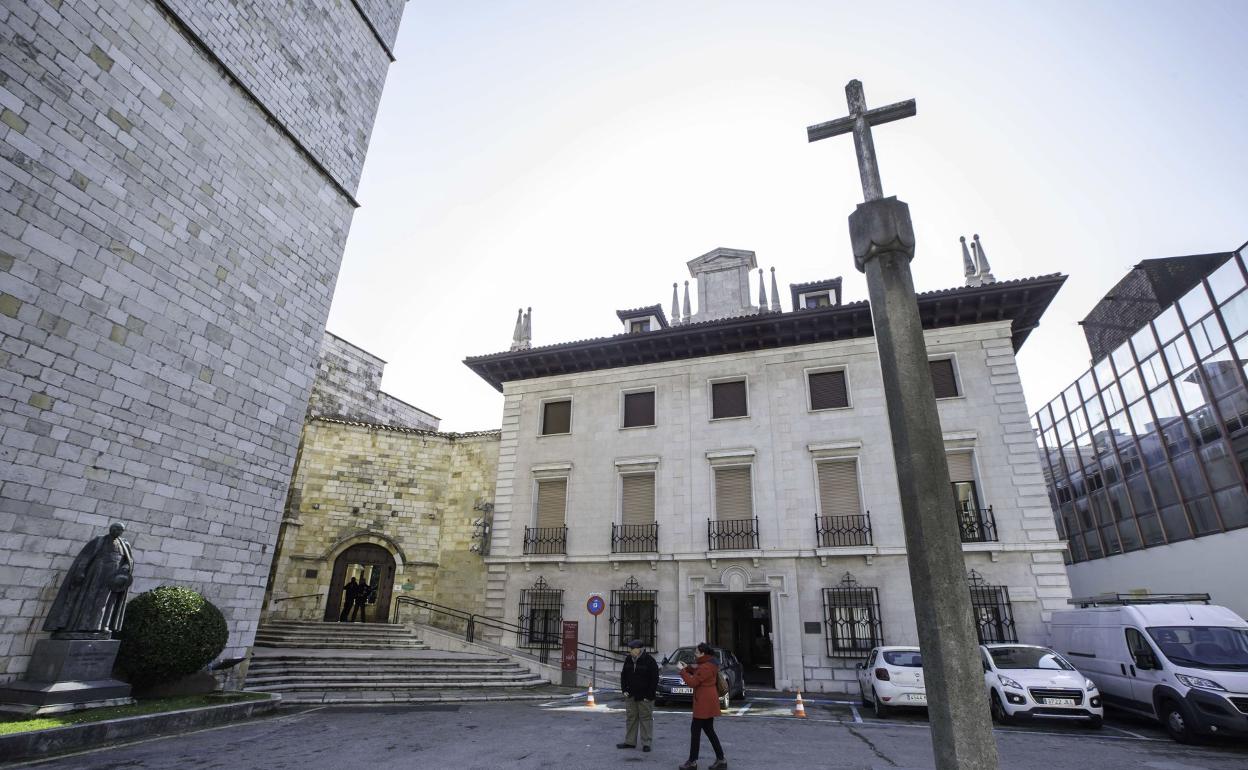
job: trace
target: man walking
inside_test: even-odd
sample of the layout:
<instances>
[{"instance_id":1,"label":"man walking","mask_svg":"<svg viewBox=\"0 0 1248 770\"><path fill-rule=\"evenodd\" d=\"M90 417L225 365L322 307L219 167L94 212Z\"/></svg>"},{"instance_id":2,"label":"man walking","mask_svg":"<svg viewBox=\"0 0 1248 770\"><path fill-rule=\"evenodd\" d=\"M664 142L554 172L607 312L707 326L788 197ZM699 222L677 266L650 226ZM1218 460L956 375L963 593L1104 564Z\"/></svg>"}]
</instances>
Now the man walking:
<instances>
[{"instance_id":1,"label":"man walking","mask_svg":"<svg viewBox=\"0 0 1248 770\"><path fill-rule=\"evenodd\" d=\"M639 729L643 752L650 752L653 736L653 711L659 675L659 667L655 660L645 649L644 643L637 638L628 643L629 654L624 663L621 676L621 689L625 695L626 709L626 733L624 742L617 744L617 749L635 748Z\"/></svg>"},{"instance_id":2,"label":"man walking","mask_svg":"<svg viewBox=\"0 0 1248 770\"><path fill-rule=\"evenodd\" d=\"M344 601L339 618L340 622L347 622L349 614L354 606L361 587L354 576L352 577L344 589Z\"/></svg>"}]
</instances>

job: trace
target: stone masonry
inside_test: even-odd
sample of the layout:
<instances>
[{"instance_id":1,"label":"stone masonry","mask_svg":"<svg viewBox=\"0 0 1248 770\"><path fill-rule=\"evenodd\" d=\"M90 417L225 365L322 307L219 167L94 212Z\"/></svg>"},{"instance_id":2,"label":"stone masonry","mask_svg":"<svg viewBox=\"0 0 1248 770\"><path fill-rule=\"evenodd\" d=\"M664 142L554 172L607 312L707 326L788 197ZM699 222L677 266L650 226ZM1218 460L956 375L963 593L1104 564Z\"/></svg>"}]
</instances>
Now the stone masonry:
<instances>
[{"instance_id":1,"label":"stone masonry","mask_svg":"<svg viewBox=\"0 0 1248 770\"><path fill-rule=\"evenodd\" d=\"M404 3L400 0L316 1L275 5L240 0L14 0L0 5L0 681L24 671L49 602L75 548L116 519L127 523L137 559L136 593L170 582L201 590L224 611L231 629L226 655L240 655L252 642L328 309L355 203L353 197Z\"/></svg>"},{"instance_id":2,"label":"stone masonry","mask_svg":"<svg viewBox=\"0 0 1248 770\"><path fill-rule=\"evenodd\" d=\"M326 416L371 423L436 431L441 420L433 415L381 391L380 386L385 362L368 352L326 331L323 338L315 381L309 401L308 417Z\"/></svg>"},{"instance_id":3,"label":"stone masonry","mask_svg":"<svg viewBox=\"0 0 1248 770\"><path fill-rule=\"evenodd\" d=\"M500 436L498 430L466 434L440 433L312 417L305 428L274 572L273 587L266 617L289 619L322 619L335 560L346 549L359 543L372 543L387 549L396 559L394 597L407 595L474 612L484 611L486 577L476 520L489 520L488 504L493 502Z\"/></svg>"}]
</instances>

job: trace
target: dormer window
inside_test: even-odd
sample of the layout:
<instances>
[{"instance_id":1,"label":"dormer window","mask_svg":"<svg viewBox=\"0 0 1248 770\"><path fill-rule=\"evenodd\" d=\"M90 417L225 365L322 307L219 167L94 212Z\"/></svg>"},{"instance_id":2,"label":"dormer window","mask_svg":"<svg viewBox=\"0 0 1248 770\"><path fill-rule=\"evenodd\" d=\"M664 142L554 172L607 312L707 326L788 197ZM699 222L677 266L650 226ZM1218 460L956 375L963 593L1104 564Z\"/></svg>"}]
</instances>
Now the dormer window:
<instances>
[{"instance_id":1,"label":"dormer window","mask_svg":"<svg viewBox=\"0 0 1248 770\"><path fill-rule=\"evenodd\" d=\"M805 303L804 307L811 309L832 306L832 300L829 292L821 292L819 293L809 293L804 295Z\"/></svg>"},{"instance_id":2,"label":"dormer window","mask_svg":"<svg viewBox=\"0 0 1248 770\"><path fill-rule=\"evenodd\" d=\"M626 333L631 334L639 334L661 329L669 328L667 319L660 305L654 305L647 307L617 311L617 316L623 325Z\"/></svg>"},{"instance_id":3,"label":"dormer window","mask_svg":"<svg viewBox=\"0 0 1248 770\"><path fill-rule=\"evenodd\" d=\"M651 323L650 319L645 319L641 320L630 320L628 329L629 333L641 333L651 331Z\"/></svg>"},{"instance_id":4,"label":"dormer window","mask_svg":"<svg viewBox=\"0 0 1248 770\"><path fill-rule=\"evenodd\" d=\"M838 277L832 279L789 285L794 309L819 309L840 306L842 299L842 279Z\"/></svg>"}]
</instances>

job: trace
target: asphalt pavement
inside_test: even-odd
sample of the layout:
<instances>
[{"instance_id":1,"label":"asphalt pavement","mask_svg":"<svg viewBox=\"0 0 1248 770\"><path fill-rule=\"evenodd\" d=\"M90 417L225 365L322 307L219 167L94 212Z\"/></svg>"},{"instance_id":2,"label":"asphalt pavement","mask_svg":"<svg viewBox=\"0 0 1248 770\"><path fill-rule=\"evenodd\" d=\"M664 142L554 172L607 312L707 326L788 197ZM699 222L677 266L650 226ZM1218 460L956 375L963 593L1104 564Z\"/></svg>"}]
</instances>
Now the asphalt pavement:
<instances>
[{"instance_id":1,"label":"asphalt pavement","mask_svg":"<svg viewBox=\"0 0 1248 770\"><path fill-rule=\"evenodd\" d=\"M167 768L194 770L346 770L350 768L578 768L610 766L672 768L686 760L689 731L689 707L672 706L656 709L654 751L615 749L623 736L624 714L619 695L601 694L596 708L586 708L583 695L541 702L443 704L416 706L319 706L284 709L273 717L181 735L152 738L129 745L6 767L36 767L46 770L152 770ZM878 720L851 701L816 696L806 700L806 719L793 718L791 698L753 696L734 705L715 724L732 768L832 768L925 770L933 767L929 728L922 711ZM1146 723L1113 721L1100 730L1050 723L996 729L1002 768L1026 770L1243 770L1248 767L1248 741L1182 747ZM714 759L704 742L701 759L703 769Z\"/></svg>"}]
</instances>

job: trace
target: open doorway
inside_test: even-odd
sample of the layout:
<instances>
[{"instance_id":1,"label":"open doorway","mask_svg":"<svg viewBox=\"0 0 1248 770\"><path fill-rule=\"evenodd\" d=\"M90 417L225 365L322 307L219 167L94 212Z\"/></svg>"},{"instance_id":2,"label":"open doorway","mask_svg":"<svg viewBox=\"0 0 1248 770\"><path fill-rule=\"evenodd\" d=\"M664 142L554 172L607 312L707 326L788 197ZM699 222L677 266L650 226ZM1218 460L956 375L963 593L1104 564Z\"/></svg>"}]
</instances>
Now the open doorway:
<instances>
[{"instance_id":1,"label":"open doorway","mask_svg":"<svg viewBox=\"0 0 1248 770\"><path fill-rule=\"evenodd\" d=\"M731 650L742 663L746 685L763 688L773 688L775 683L770 595L766 593L707 593L707 639L710 644Z\"/></svg>"},{"instance_id":2,"label":"open doorway","mask_svg":"<svg viewBox=\"0 0 1248 770\"><path fill-rule=\"evenodd\" d=\"M334 565L324 620L331 621L359 620L365 622L387 622L396 566L393 556L383 547L365 543L351 546L338 557ZM356 608L347 603L347 587L353 577L360 588L351 592L362 600L362 607Z\"/></svg>"}]
</instances>

